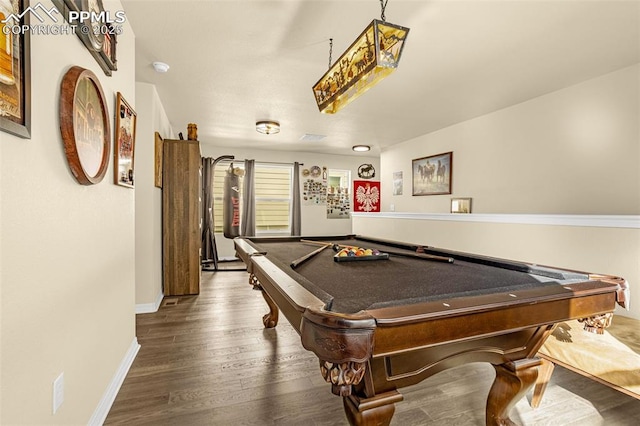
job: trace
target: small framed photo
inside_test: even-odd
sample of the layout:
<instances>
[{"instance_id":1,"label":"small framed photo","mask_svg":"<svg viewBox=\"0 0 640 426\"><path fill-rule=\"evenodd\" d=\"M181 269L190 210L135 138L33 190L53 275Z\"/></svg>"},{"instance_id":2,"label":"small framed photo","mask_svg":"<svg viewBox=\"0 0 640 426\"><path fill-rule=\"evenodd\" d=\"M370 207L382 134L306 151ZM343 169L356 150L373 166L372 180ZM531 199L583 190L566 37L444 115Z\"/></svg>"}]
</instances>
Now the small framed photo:
<instances>
[{"instance_id":1,"label":"small framed photo","mask_svg":"<svg viewBox=\"0 0 640 426\"><path fill-rule=\"evenodd\" d=\"M412 196L451 194L452 190L452 152L445 153L412 160Z\"/></svg>"},{"instance_id":2,"label":"small framed photo","mask_svg":"<svg viewBox=\"0 0 640 426\"><path fill-rule=\"evenodd\" d=\"M471 206L472 198L451 198L451 213L471 213Z\"/></svg>"},{"instance_id":3,"label":"small framed photo","mask_svg":"<svg viewBox=\"0 0 640 426\"><path fill-rule=\"evenodd\" d=\"M118 92L116 102L115 152L114 177L114 183L125 187L134 188L134 154L137 116L134 110L126 101L120 92Z\"/></svg>"}]
</instances>

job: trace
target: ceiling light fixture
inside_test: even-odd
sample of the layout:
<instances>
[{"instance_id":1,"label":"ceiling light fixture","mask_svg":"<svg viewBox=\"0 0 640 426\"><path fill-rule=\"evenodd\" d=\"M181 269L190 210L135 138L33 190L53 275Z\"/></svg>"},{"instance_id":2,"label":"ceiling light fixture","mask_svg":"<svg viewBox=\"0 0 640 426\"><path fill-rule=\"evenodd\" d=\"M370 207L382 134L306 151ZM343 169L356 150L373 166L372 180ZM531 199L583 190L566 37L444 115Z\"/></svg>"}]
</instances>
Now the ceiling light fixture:
<instances>
[{"instance_id":1,"label":"ceiling light fixture","mask_svg":"<svg viewBox=\"0 0 640 426\"><path fill-rule=\"evenodd\" d=\"M165 73L169 70L170 66L167 64L163 62L153 62L153 64L152 64L155 71L159 73Z\"/></svg>"},{"instance_id":2,"label":"ceiling light fixture","mask_svg":"<svg viewBox=\"0 0 640 426\"><path fill-rule=\"evenodd\" d=\"M352 150L356 152L366 152L370 150L370 146L366 145L356 145L352 147Z\"/></svg>"},{"instance_id":3,"label":"ceiling light fixture","mask_svg":"<svg viewBox=\"0 0 640 426\"><path fill-rule=\"evenodd\" d=\"M397 69L409 28L387 23L384 13L388 0L380 0L382 12L380 20L374 19L361 34L332 66L331 59L333 39L330 39L329 69L312 88L320 112L334 114Z\"/></svg>"},{"instance_id":4,"label":"ceiling light fixture","mask_svg":"<svg viewBox=\"0 0 640 426\"><path fill-rule=\"evenodd\" d=\"M280 132L280 125L278 122L274 121L259 121L257 122L256 123L256 131L263 134L276 134Z\"/></svg>"}]
</instances>

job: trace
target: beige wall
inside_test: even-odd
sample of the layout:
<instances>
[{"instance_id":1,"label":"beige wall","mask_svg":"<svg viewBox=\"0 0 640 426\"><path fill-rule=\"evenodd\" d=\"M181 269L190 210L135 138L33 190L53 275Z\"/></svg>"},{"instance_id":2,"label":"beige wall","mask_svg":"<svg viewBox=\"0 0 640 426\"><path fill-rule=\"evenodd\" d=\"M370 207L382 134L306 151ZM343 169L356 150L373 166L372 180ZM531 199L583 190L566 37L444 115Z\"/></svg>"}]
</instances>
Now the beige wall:
<instances>
[{"instance_id":1,"label":"beige wall","mask_svg":"<svg viewBox=\"0 0 640 426\"><path fill-rule=\"evenodd\" d=\"M631 311L623 313L640 319L640 195L640 134L639 130L640 66L635 65L582 83L406 142L386 150L381 156L381 179L383 210L389 211L392 203L396 212L383 215L360 215L353 218L353 232L550 265L623 276L631 284ZM451 195L411 196L411 160L453 150L453 191ZM486 216L486 221L465 221L458 215L449 215L451 197L473 197L473 213ZM613 215L612 219L628 218L622 227L581 225L583 219L596 221L601 215ZM392 174L397 171L404 171L404 195L392 196ZM549 225L540 220L542 214L555 214L561 224ZM529 214L530 224L514 223L524 213ZM418 215L413 218L403 218L402 211Z\"/></svg>"},{"instance_id":2,"label":"beige wall","mask_svg":"<svg viewBox=\"0 0 640 426\"><path fill-rule=\"evenodd\" d=\"M390 211L390 204L395 204L395 211L428 212L450 212L450 196L412 196L411 160L453 150L453 197L473 197L473 211L479 213L622 214L640 214L640 138L639 134L640 66L635 65L538 98L425 135L395 146L381 154L381 190L384 210ZM392 172L404 171L404 196L392 196Z\"/></svg>"},{"instance_id":3,"label":"beige wall","mask_svg":"<svg viewBox=\"0 0 640 426\"><path fill-rule=\"evenodd\" d=\"M616 313L640 319L640 293L638 286L640 279L640 216L634 216L635 227L590 226L508 223L512 218L506 215L493 222L465 222L463 218L439 218L419 217L410 219L397 217L402 215L389 213L384 215L358 215L354 217L354 233L362 235L373 235L377 237L498 257L589 272L616 275L626 278L631 288L631 306L629 312L618 308ZM536 215L528 216L532 222L536 222ZM488 220L492 219L491 215L487 215Z\"/></svg>"},{"instance_id":4,"label":"beige wall","mask_svg":"<svg viewBox=\"0 0 640 426\"><path fill-rule=\"evenodd\" d=\"M76 183L67 164L59 131L58 104L61 79L69 67L76 65L91 69L99 78L105 94L113 127L115 95L119 90L134 108L136 104L134 80L134 34L126 23L125 33L118 38L118 71L108 78L75 35L35 35L31 40L32 138L25 140L0 131L0 262L2 266L0 278L1 411L0 424L88 424L126 355L135 342L134 289L134 190L113 185L113 163L111 159L105 178L98 185L82 186ZM52 382L64 371L64 402L56 415L52 415ZM121 9L120 3L108 1L104 5L111 10ZM47 9L52 7L51 1L41 1Z\"/></svg>"},{"instance_id":5,"label":"beige wall","mask_svg":"<svg viewBox=\"0 0 640 426\"><path fill-rule=\"evenodd\" d=\"M372 181L379 181L380 162L378 158L358 155L348 156L331 155L302 152L293 152L258 150L244 150L223 148L204 142L201 146L202 155L215 158L224 155L234 155L238 160L251 159L258 161L292 163L296 161L305 164L300 169L315 165L326 166L330 169L351 170L351 181L359 179L357 173L358 168L361 164L368 163L372 164L376 170L376 174ZM302 221L301 234L306 236L319 235L337 235L350 233L352 228L351 219L326 219L326 206L306 205L302 204L301 209ZM232 241L224 238L222 234L216 234L216 243L220 257L228 257L233 256L235 252ZM303 182L301 177L301 191Z\"/></svg>"},{"instance_id":6,"label":"beige wall","mask_svg":"<svg viewBox=\"0 0 640 426\"><path fill-rule=\"evenodd\" d=\"M135 296L136 304L136 312L152 312L156 311L162 299L162 232L161 211L162 193L160 188L155 187L154 174L155 132L159 132L163 138L173 138L173 132L162 104L154 85L137 82L136 87L136 94L138 121L136 144L135 169L136 170L135 209L136 292Z\"/></svg>"}]
</instances>

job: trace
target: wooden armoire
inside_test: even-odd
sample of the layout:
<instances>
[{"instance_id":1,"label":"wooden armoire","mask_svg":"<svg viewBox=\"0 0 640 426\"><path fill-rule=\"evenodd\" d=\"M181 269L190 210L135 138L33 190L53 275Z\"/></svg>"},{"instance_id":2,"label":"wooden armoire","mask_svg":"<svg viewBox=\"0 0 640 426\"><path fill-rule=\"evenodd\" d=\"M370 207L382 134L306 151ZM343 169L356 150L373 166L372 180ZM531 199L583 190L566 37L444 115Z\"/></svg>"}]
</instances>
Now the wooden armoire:
<instances>
[{"instance_id":1,"label":"wooden armoire","mask_svg":"<svg viewBox=\"0 0 640 426\"><path fill-rule=\"evenodd\" d=\"M175 296L199 294L201 271L201 158L199 141L195 140L173 140L165 139L163 143L162 196L163 276L164 296Z\"/></svg>"}]
</instances>

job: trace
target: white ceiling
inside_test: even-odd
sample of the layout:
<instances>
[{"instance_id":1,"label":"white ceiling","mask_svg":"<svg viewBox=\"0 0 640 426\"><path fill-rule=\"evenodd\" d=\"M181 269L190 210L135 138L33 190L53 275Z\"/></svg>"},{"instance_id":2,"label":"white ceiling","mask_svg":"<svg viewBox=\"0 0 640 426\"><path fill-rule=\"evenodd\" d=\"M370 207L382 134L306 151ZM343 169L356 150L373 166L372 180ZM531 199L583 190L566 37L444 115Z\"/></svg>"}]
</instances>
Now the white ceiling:
<instances>
[{"instance_id":1,"label":"white ceiling","mask_svg":"<svg viewBox=\"0 0 640 426\"><path fill-rule=\"evenodd\" d=\"M174 130L186 134L187 122L197 123L200 142L223 146L355 155L350 148L356 144L370 144L375 155L386 147L640 62L640 1L563 0L543 1L509 0L440 1L390 0L385 13L388 22L411 28L398 69L386 79L335 115L319 114L311 88L328 68L329 38L333 38L333 60L337 59L374 18L381 18L379 0L198 1L165 1L121 0L136 37L136 81L155 84ZM283 131L275 136L256 133L255 122L263 118L280 121ZM167 62L171 68L167 74L157 74L151 65L155 61ZM326 135L321 142L300 141L304 133Z\"/></svg>"}]
</instances>

